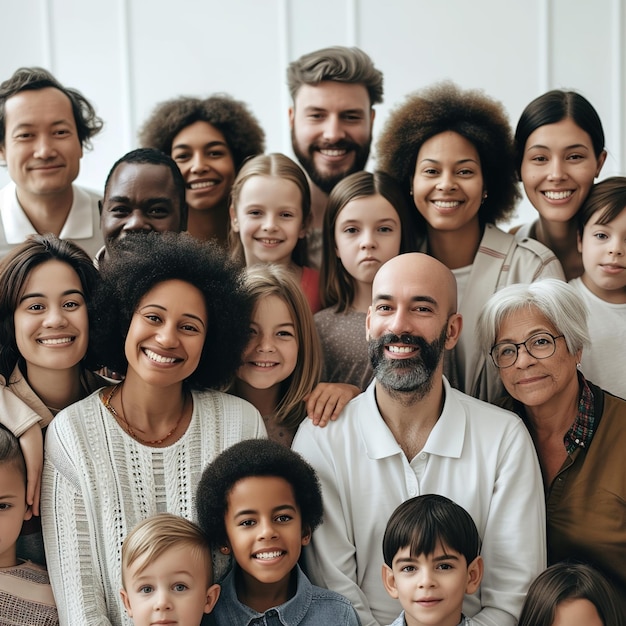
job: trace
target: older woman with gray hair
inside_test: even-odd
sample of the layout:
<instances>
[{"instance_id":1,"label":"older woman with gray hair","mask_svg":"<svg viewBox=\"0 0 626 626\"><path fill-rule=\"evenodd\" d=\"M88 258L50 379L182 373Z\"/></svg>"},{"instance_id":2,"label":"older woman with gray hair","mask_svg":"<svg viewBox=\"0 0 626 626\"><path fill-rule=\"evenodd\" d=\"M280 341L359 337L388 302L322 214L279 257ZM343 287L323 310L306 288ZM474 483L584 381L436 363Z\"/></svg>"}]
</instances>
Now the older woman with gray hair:
<instances>
[{"instance_id":1,"label":"older woman with gray hair","mask_svg":"<svg viewBox=\"0 0 626 626\"><path fill-rule=\"evenodd\" d=\"M518 414L526 424L535 445L543 475L546 498L549 564L573 558L595 565L613 582L621 599L623 614L626 614L626 426L626 401L610 394L584 378L578 367L584 346L588 344L587 311L576 290L566 283L553 279L544 279L531 284L510 285L495 293L484 305L477 326L479 341L499 372L503 384L509 396L500 404Z\"/></svg>"}]
</instances>

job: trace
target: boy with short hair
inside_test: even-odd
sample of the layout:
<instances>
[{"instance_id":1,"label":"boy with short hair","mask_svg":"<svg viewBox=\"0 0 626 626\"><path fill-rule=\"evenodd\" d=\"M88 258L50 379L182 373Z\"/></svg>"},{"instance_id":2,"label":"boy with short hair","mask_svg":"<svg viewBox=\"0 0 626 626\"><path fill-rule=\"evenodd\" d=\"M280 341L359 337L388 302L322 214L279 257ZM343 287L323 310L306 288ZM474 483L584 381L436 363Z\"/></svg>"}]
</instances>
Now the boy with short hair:
<instances>
[{"instance_id":1,"label":"boy with short hair","mask_svg":"<svg viewBox=\"0 0 626 626\"><path fill-rule=\"evenodd\" d=\"M220 592L220 586L213 583L212 561L209 543L201 529L187 519L168 513L164 513L149 517L138 524L127 536L122 547L122 588L120 593L128 615L136 626L147 626L154 623L164 623L168 620L181 626L199 626L205 613L210 613L218 599Z\"/></svg>"},{"instance_id":2,"label":"boy with short hair","mask_svg":"<svg viewBox=\"0 0 626 626\"><path fill-rule=\"evenodd\" d=\"M475 523L467 511L446 497L434 493L409 499L399 506L390 517L383 539L384 564L382 571L383 582L387 591L392 597L400 600L403 611L391 626L470 626L474 622L462 614L462 606L465 594L474 594L478 589L482 580L483 562L480 552L481 541Z\"/></svg>"},{"instance_id":3,"label":"boy with short hair","mask_svg":"<svg viewBox=\"0 0 626 626\"><path fill-rule=\"evenodd\" d=\"M578 250L582 253L583 273L581 277L570 280L569 284L579 292L589 311L588 324L590 339L589 347L583 350L581 361L582 371L586 378L613 394L626 398L626 377L624 373L626 358L624 347L626 340L626 177L614 176L595 184L579 211L578 236Z\"/></svg>"},{"instance_id":4,"label":"boy with short hair","mask_svg":"<svg viewBox=\"0 0 626 626\"><path fill-rule=\"evenodd\" d=\"M0 622L4 623L3 617L7 619L7 623L28 626L35 624L45 626L55 626L59 624L57 611L47 573L45 568L29 561L20 561L16 555L16 543L24 521L32 518L32 511L26 500L26 467L18 439L4 427L0 426Z\"/></svg>"},{"instance_id":5,"label":"boy with short hair","mask_svg":"<svg viewBox=\"0 0 626 626\"><path fill-rule=\"evenodd\" d=\"M312 533L322 520L323 508L320 486L313 468L291 449L265 438L240 442L225 450L206 467L198 486L196 500L199 524L209 536L215 539L224 555L232 552L235 564L222 583L222 594L214 612L216 626L246 625L251 623L296 624L303 626L360 626L357 614L349 601L338 593L313 586L298 565L302 547L309 543Z\"/></svg>"}]
</instances>

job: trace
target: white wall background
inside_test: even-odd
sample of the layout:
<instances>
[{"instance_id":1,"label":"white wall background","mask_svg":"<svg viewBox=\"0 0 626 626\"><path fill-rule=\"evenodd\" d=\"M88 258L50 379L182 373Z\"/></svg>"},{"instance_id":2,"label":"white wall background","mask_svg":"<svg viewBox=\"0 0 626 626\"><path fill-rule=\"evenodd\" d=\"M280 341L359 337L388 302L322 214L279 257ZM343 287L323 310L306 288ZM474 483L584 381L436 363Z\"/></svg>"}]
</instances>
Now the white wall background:
<instances>
[{"instance_id":1,"label":"white wall background","mask_svg":"<svg viewBox=\"0 0 626 626\"><path fill-rule=\"evenodd\" d=\"M0 81L9 77L18 66L41 65L51 70L61 82L79 89L89 98L106 124L103 132L95 138L93 151L85 154L78 183L100 191L109 168L117 158L136 145L136 131L156 103L178 95L205 95L224 91L248 103L267 133L267 150L291 153L287 116L289 101L285 78L286 64L304 53L330 45L357 45L369 53L385 77L385 100L376 113L375 136L382 127L390 109L409 92L441 79L451 79L464 87L481 88L504 103L514 127L526 103L551 88L577 89L593 103L603 120L609 156L601 177L626 173L626 6L623 0L322 0L0 0ZM534 212L526 202L520 205L517 221L530 219ZM0 169L0 185L9 180L5 168ZM368 168L374 167L375 151Z\"/></svg>"}]
</instances>

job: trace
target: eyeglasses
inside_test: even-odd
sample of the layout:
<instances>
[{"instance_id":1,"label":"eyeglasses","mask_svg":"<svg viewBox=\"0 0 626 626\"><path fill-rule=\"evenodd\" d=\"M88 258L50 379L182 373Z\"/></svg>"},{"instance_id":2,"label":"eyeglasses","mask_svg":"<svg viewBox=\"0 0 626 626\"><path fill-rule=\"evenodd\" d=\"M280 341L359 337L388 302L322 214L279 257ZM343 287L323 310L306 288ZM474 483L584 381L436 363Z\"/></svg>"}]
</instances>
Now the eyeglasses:
<instances>
[{"instance_id":1,"label":"eyeglasses","mask_svg":"<svg viewBox=\"0 0 626 626\"><path fill-rule=\"evenodd\" d=\"M551 357L556 352L556 339L565 337L563 335L555 336L546 332L541 332L533 335L523 342L518 343L508 342L504 342L496 344L491 348L490 353L492 359L496 367L500 369L507 368L513 365L518 358L520 346L524 346L529 355L537 359L543 359Z\"/></svg>"}]
</instances>

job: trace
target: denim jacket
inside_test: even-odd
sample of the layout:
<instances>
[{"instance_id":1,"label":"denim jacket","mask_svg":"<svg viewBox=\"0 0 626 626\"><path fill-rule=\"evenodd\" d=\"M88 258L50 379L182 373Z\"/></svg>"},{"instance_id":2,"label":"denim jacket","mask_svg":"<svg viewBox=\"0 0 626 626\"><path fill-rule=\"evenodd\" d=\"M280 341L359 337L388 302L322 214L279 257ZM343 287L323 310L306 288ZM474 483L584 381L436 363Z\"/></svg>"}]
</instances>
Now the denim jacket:
<instances>
[{"instance_id":1,"label":"denim jacket","mask_svg":"<svg viewBox=\"0 0 626 626\"><path fill-rule=\"evenodd\" d=\"M238 601L235 585L236 564L223 581L221 593L213 613L216 626L360 626L360 620L350 602L343 596L335 592L312 585L299 566L296 566L296 593L292 598L283 604L268 610L264 613L259 613Z\"/></svg>"}]
</instances>

